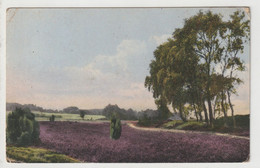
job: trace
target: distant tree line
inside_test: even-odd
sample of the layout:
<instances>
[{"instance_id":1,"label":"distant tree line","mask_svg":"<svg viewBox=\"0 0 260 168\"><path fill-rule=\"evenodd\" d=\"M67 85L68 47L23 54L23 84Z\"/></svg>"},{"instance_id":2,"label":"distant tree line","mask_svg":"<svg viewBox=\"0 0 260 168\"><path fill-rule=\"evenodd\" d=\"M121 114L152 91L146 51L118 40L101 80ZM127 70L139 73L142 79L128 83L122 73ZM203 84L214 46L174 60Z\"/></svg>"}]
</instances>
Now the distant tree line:
<instances>
[{"instance_id":1,"label":"distant tree line","mask_svg":"<svg viewBox=\"0 0 260 168\"><path fill-rule=\"evenodd\" d=\"M138 112L130 108L131 109L126 110L122 108L118 107L118 105L114 105L108 104L104 109L102 115L104 115L107 119L111 119L112 116L115 115L122 120L136 120L141 119L145 117L147 117L151 119L154 119L159 117L161 113L158 110L154 110L148 109L144 111L140 111Z\"/></svg>"},{"instance_id":2,"label":"distant tree line","mask_svg":"<svg viewBox=\"0 0 260 168\"><path fill-rule=\"evenodd\" d=\"M32 111L48 112L53 113L62 113L79 114L83 119L85 115L103 115L108 119L110 119L113 113L116 113L118 117L122 120L136 120L141 119L145 117L147 117L151 119L154 119L159 117L161 113L157 110L153 110L149 109L142 111L136 111L130 108L131 109L126 110L122 108L118 107L118 105L110 105L112 104L107 105L104 109L93 109L89 110L79 109L79 108L75 106L71 106L63 109L64 110L53 110L45 109L41 107L32 104L28 104L22 105L18 103L7 103L6 106L6 110L9 111L14 111L16 108L29 109ZM55 117L59 117L56 114Z\"/></svg>"},{"instance_id":3,"label":"distant tree line","mask_svg":"<svg viewBox=\"0 0 260 168\"><path fill-rule=\"evenodd\" d=\"M54 113L58 113L62 112L60 110L46 109L43 108L35 105L33 104L24 104L24 105L17 103L6 103L6 110L9 111L13 111L17 108L28 109L30 109L30 111L36 111L45 112Z\"/></svg>"},{"instance_id":4,"label":"distant tree line","mask_svg":"<svg viewBox=\"0 0 260 168\"><path fill-rule=\"evenodd\" d=\"M102 109L93 109L89 110L79 109L78 107L72 106L65 108L62 110L45 109L39 106L32 104L24 104L24 105L17 103L6 103L6 110L9 111L13 111L17 108L27 109L27 108L31 110L31 111L35 111L51 113L65 113L76 114L80 114L80 110L84 111L86 115L102 115Z\"/></svg>"}]
</instances>

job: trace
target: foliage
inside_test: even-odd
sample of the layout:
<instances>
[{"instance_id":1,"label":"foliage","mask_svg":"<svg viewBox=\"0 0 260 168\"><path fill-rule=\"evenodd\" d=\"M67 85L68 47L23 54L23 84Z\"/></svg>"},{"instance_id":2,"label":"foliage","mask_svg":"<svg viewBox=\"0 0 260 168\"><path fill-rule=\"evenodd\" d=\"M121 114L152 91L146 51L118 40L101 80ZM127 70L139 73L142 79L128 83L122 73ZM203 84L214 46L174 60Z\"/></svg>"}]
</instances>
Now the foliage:
<instances>
[{"instance_id":1,"label":"foliage","mask_svg":"<svg viewBox=\"0 0 260 168\"><path fill-rule=\"evenodd\" d=\"M158 162L160 163L173 162L243 162L248 158L250 141L246 139L233 138L222 136L217 136L210 134L176 133L138 130L122 124L123 133L119 139L115 141L109 138L110 133L108 128L110 123L105 122L101 123L67 122L56 122L52 123L48 122L41 122L41 147L51 149L78 159L82 162L115 163L121 162L122 163L151 163Z\"/></svg>"},{"instance_id":2,"label":"foliage","mask_svg":"<svg viewBox=\"0 0 260 168\"><path fill-rule=\"evenodd\" d=\"M136 112L131 109L126 110L118 107L117 105L110 105L110 104L106 106L103 111L103 115L108 119L112 119L111 118L114 114L115 113L118 117L119 119L124 120L135 120L137 119L137 115Z\"/></svg>"},{"instance_id":3,"label":"foliage","mask_svg":"<svg viewBox=\"0 0 260 168\"><path fill-rule=\"evenodd\" d=\"M79 108L74 106L69 106L71 107L64 108L63 111L65 113L78 114L79 112Z\"/></svg>"},{"instance_id":4,"label":"foliage","mask_svg":"<svg viewBox=\"0 0 260 168\"><path fill-rule=\"evenodd\" d=\"M55 120L56 115L55 117L55 115L51 115L49 119L51 121L49 122L54 122Z\"/></svg>"},{"instance_id":5,"label":"foliage","mask_svg":"<svg viewBox=\"0 0 260 168\"><path fill-rule=\"evenodd\" d=\"M137 124L141 126L152 126L157 125L162 122L161 121L161 120L156 117L150 117L146 114L148 113L144 113L144 115L138 119L138 123Z\"/></svg>"},{"instance_id":6,"label":"foliage","mask_svg":"<svg viewBox=\"0 0 260 168\"><path fill-rule=\"evenodd\" d=\"M116 140L120 138L122 129L121 124L121 122L119 118L117 117L115 116L117 115L113 115L110 122L110 138Z\"/></svg>"},{"instance_id":7,"label":"foliage","mask_svg":"<svg viewBox=\"0 0 260 168\"><path fill-rule=\"evenodd\" d=\"M84 121L85 111L81 110L80 110L80 116ZM92 118L91 119L92 121Z\"/></svg>"},{"instance_id":8,"label":"foliage","mask_svg":"<svg viewBox=\"0 0 260 168\"><path fill-rule=\"evenodd\" d=\"M250 126L250 120L249 115L236 115L235 117L236 123L237 121L236 127L238 127L249 128ZM214 126L215 124L216 128L221 128L223 126L224 122L224 117L220 117L222 118L219 118L214 121ZM233 126L233 121L232 117L228 117L226 123L227 121L227 125L232 128Z\"/></svg>"},{"instance_id":9,"label":"foliage","mask_svg":"<svg viewBox=\"0 0 260 168\"><path fill-rule=\"evenodd\" d=\"M20 161L28 163L73 163L80 162L75 159L69 157L65 155L61 154L49 150L38 148L26 147L21 147L7 146L6 154L8 158L9 157L18 161Z\"/></svg>"},{"instance_id":10,"label":"foliage","mask_svg":"<svg viewBox=\"0 0 260 168\"><path fill-rule=\"evenodd\" d=\"M214 105L221 104L221 110L226 118L227 110L231 109L232 116L234 116L233 106L231 102L230 95L235 92L235 86L241 84L241 79L234 76L234 73L245 70L243 61L236 56L238 52L243 52L244 45L249 37L249 21L245 19L245 12L235 11L228 21L224 21L220 14L216 14L210 11L204 12L200 11L199 13L185 20L183 27L175 30L172 37L158 47L154 52L154 59L150 64L150 75L145 78L145 87L152 92L156 103L159 109L163 107L167 108L168 104L172 106L174 111L178 111L181 117L185 122L190 112L194 111L195 115L199 114L201 119L201 111L204 110L205 121L213 127L214 115L215 109ZM221 67L221 72L217 71L217 67ZM163 112L167 111L167 109L160 111ZM215 99L215 104L211 103ZM228 103L226 100L228 97Z\"/></svg>"},{"instance_id":11,"label":"foliage","mask_svg":"<svg viewBox=\"0 0 260 168\"><path fill-rule=\"evenodd\" d=\"M39 125L37 121L35 119L35 115L28 109L26 109L16 108L13 112L8 114L7 121L7 144L12 144L20 146L26 146L39 142L39 133L40 135L39 129Z\"/></svg>"},{"instance_id":12,"label":"foliage","mask_svg":"<svg viewBox=\"0 0 260 168\"><path fill-rule=\"evenodd\" d=\"M152 119L150 117L149 118L145 112L144 115L142 118L139 118L138 123L138 125L145 126L150 126L152 123Z\"/></svg>"}]
</instances>

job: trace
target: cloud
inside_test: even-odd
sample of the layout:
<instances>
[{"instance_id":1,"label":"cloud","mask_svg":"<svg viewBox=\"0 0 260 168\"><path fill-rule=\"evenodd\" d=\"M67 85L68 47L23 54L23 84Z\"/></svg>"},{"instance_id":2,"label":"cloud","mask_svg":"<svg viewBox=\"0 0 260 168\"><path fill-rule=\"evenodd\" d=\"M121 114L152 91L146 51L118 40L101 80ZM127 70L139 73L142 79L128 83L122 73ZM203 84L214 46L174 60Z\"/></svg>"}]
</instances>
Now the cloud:
<instances>
[{"instance_id":1,"label":"cloud","mask_svg":"<svg viewBox=\"0 0 260 168\"><path fill-rule=\"evenodd\" d=\"M141 62L141 66L143 67L143 61L139 58L142 58L140 54L144 53L147 49L145 44L143 41L133 40L124 40L117 46L115 55L98 55L92 59L92 61L83 66L72 66L64 68L64 73L67 74L70 80L76 80L80 83L92 83L96 81L107 85L116 83L121 83L125 81L130 82L132 76L136 74L135 69L139 67L134 67L134 71L133 68L134 62Z\"/></svg>"},{"instance_id":2,"label":"cloud","mask_svg":"<svg viewBox=\"0 0 260 168\"><path fill-rule=\"evenodd\" d=\"M110 68L116 68L121 70L119 71L125 71L129 68L129 64L128 60L132 58L134 58L141 53L140 51L146 50L146 47L145 42L137 40L124 40L117 46L116 53L117 54L111 55L101 55L97 56L91 64L96 67L102 69L104 65L110 66Z\"/></svg>"},{"instance_id":3,"label":"cloud","mask_svg":"<svg viewBox=\"0 0 260 168\"><path fill-rule=\"evenodd\" d=\"M148 92L146 88L144 88L144 83L138 82L140 83L134 82L132 83L130 83L129 86L126 87L118 90L118 95L123 96L121 97L125 97L129 99L140 98L150 98L152 94Z\"/></svg>"},{"instance_id":4,"label":"cloud","mask_svg":"<svg viewBox=\"0 0 260 168\"><path fill-rule=\"evenodd\" d=\"M167 41L168 37L169 38L173 36L170 34L164 34L159 36L157 35L151 36L149 40L156 43L157 46L162 44Z\"/></svg>"},{"instance_id":5,"label":"cloud","mask_svg":"<svg viewBox=\"0 0 260 168\"><path fill-rule=\"evenodd\" d=\"M134 77L139 75L139 71L147 64L144 56L147 51L146 45L144 41L134 40L124 40L116 47L115 54L107 55L97 55L93 59L82 66L53 67L42 70L40 74L37 76L23 72L24 71L12 73L12 67L8 71L8 90L7 101L11 102L28 103L33 103L48 108L58 108L60 109L72 105L82 108L102 108L109 104L118 104L120 107L138 109L136 110L155 107L152 95L144 87L143 82L144 76L139 80Z\"/></svg>"}]
</instances>

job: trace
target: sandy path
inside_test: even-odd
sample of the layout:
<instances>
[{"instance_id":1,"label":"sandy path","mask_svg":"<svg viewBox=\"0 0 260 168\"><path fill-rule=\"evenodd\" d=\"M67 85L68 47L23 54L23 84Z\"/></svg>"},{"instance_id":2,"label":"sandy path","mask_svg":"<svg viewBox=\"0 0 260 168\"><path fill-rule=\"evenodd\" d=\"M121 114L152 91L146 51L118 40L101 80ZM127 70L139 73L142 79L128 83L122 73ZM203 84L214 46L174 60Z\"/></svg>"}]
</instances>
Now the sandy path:
<instances>
[{"instance_id":1,"label":"sandy path","mask_svg":"<svg viewBox=\"0 0 260 168\"><path fill-rule=\"evenodd\" d=\"M245 139L249 140L250 139L249 137L239 136L227 134L222 133L208 132L193 131L181 130L171 129L155 128L148 128L135 126L133 123L126 122L128 123L126 124L132 128L139 129L139 130L152 131L159 131L166 132L183 133L187 133L204 134L209 134L213 135L222 136L233 138Z\"/></svg>"}]
</instances>

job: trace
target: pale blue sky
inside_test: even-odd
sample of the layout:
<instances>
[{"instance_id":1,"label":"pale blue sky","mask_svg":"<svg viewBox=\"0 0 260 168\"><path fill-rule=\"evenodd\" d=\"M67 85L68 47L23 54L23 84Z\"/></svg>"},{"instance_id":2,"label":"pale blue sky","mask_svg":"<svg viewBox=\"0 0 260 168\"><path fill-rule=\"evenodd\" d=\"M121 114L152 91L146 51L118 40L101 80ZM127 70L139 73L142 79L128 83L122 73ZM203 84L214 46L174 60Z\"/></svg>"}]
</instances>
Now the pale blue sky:
<instances>
[{"instance_id":1,"label":"pale blue sky","mask_svg":"<svg viewBox=\"0 0 260 168\"><path fill-rule=\"evenodd\" d=\"M39 9L9 9L7 13L7 102L32 103L48 108L60 109L72 105L82 108L104 108L108 103L117 104L121 107L139 110L143 110L147 108L156 108L151 93L144 88L144 79L149 73L149 66L150 62L153 58L153 52L157 46L168 39L175 29L182 27L185 19L197 13L201 9L197 8L91 8ZM240 76L245 79L245 84L238 88L240 96L232 96L233 100L237 105L239 113L249 113L249 78L248 71ZM225 9L211 9L215 12L221 13L225 19L237 9L223 8ZM244 54L241 56L249 66L249 48L247 44Z\"/></svg>"}]
</instances>

